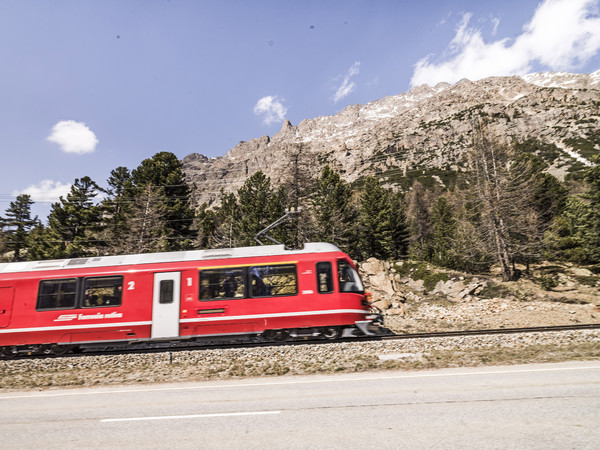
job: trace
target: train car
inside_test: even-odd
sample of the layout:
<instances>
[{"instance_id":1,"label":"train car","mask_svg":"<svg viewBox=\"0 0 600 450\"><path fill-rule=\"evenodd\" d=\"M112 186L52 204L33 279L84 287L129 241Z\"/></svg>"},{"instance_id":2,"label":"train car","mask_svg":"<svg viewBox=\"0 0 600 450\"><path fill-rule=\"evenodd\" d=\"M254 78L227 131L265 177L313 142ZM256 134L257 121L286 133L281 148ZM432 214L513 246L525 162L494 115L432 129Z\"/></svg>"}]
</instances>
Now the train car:
<instances>
[{"instance_id":1,"label":"train car","mask_svg":"<svg viewBox=\"0 0 600 450\"><path fill-rule=\"evenodd\" d=\"M372 313L356 268L348 256L333 245L324 243L309 243L299 250L287 250L281 245L73 259L23 262L0 264L0 355L9 357L25 352L61 353L100 344L153 342L251 334L260 334L271 340L284 340L291 336L320 336L331 339L344 335L372 334L377 315Z\"/></svg>"}]
</instances>

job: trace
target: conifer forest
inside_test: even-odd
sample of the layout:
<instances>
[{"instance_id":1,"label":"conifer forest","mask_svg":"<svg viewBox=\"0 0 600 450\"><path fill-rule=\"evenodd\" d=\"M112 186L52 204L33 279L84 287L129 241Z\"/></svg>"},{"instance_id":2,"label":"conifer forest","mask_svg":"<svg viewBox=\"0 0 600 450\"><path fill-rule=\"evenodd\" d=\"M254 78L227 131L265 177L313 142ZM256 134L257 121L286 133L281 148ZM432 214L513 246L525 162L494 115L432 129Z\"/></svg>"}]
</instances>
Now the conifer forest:
<instances>
[{"instance_id":1,"label":"conifer forest","mask_svg":"<svg viewBox=\"0 0 600 450\"><path fill-rule=\"evenodd\" d=\"M53 204L46 220L31 216L32 198L26 194L19 195L0 216L0 255L3 261L39 260L259 245L254 238L257 233L281 217L291 208L301 213L270 232L271 237L289 247L301 247L304 242L332 242L358 261L370 258L425 261L444 268L482 274L496 265L505 281L519 278L517 267L545 260L570 262L600 269L600 163L598 156L592 165L562 182L547 172L545 163L531 152L494 141L480 132L469 155L469 171L459 173L455 185L445 188L426 186L415 179L406 191L389 188L376 175L369 175L350 185L328 165L319 172L298 178L294 184L277 186L261 171L251 174L237 192L221 191L219 201L212 205L194 203L194 190L200 188L186 182L181 163L173 153L161 152L141 162L137 168L116 167L103 185L85 176L74 180L69 193Z\"/></svg>"}]
</instances>

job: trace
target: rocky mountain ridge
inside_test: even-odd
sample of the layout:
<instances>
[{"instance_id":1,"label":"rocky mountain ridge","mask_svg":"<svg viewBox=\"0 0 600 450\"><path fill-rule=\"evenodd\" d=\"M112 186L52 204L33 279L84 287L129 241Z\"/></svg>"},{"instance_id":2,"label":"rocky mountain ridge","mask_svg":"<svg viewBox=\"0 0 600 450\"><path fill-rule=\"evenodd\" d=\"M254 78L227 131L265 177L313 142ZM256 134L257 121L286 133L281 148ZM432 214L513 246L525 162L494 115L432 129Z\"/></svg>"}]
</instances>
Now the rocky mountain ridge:
<instances>
[{"instance_id":1,"label":"rocky mountain ridge","mask_svg":"<svg viewBox=\"0 0 600 450\"><path fill-rule=\"evenodd\" d=\"M277 185L291 181L300 170L316 176L326 163L336 169L346 181L353 182L370 174L376 174L390 187L406 190L416 178L431 183L449 184L467 166L466 153L471 146L474 117L484 117L492 134L509 142L535 142L538 153L549 163L551 172L560 177L589 163L589 157L600 152L600 70L591 74L539 73L518 77L491 77L474 82L464 79L453 85L441 83L433 87L422 85L402 94L388 97L363 105L349 106L336 115L303 120L296 127L286 120L279 132L272 137L265 136L238 144L221 157L210 158L194 152L183 159L184 171L189 181L197 185L198 202L212 204L218 201L221 188L234 193L250 175L261 169Z\"/></svg>"}]
</instances>

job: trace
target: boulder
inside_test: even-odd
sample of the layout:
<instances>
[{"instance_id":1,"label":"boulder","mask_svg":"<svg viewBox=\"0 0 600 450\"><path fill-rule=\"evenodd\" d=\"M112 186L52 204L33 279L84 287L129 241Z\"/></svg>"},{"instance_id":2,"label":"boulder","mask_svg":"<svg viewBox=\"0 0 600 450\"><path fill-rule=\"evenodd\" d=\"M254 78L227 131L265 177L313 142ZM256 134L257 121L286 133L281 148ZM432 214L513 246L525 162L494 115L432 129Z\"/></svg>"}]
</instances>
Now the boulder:
<instances>
[{"instance_id":1,"label":"boulder","mask_svg":"<svg viewBox=\"0 0 600 450\"><path fill-rule=\"evenodd\" d=\"M380 274L385 272L385 268L383 263L375 258L371 257L367 261L363 262L360 266L361 271L367 276Z\"/></svg>"},{"instance_id":2,"label":"boulder","mask_svg":"<svg viewBox=\"0 0 600 450\"><path fill-rule=\"evenodd\" d=\"M404 281L405 285L411 289L411 290L419 292L424 292L425 290L424 285L424 281L422 280L414 280L410 278L409 278Z\"/></svg>"},{"instance_id":3,"label":"boulder","mask_svg":"<svg viewBox=\"0 0 600 450\"><path fill-rule=\"evenodd\" d=\"M389 276L385 273L381 273L369 276L369 283L373 292L375 291L379 292L383 296L392 296L395 294L395 290L393 286L392 281Z\"/></svg>"},{"instance_id":4,"label":"boulder","mask_svg":"<svg viewBox=\"0 0 600 450\"><path fill-rule=\"evenodd\" d=\"M465 289L465 284L461 281L455 281L449 280L444 282L444 281L439 280L431 294L442 294L451 297L457 296L459 293Z\"/></svg>"},{"instance_id":5,"label":"boulder","mask_svg":"<svg viewBox=\"0 0 600 450\"><path fill-rule=\"evenodd\" d=\"M475 280L465 285L463 281L459 280L457 281L450 280L446 281L439 281L432 292L432 294L440 294L445 295L452 300L456 301L467 300L473 296L479 294L485 287L487 283Z\"/></svg>"},{"instance_id":6,"label":"boulder","mask_svg":"<svg viewBox=\"0 0 600 450\"><path fill-rule=\"evenodd\" d=\"M372 302L373 307L374 306L383 311L384 311L390 308L390 304L389 300L385 299L378 299Z\"/></svg>"}]
</instances>

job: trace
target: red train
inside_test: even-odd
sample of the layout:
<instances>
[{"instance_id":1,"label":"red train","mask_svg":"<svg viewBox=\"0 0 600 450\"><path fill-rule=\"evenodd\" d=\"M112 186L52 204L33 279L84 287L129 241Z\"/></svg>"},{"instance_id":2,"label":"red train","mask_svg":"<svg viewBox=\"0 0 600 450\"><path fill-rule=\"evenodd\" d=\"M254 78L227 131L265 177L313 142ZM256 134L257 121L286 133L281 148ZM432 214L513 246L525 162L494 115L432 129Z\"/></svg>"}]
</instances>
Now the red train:
<instances>
[{"instance_id":1,"label":"red train","mask_svg":"<svg viewBox=\"0 0 600 450\"><path fill-rule=\"evenodd\" d=\"M373 313L366 298L360 278L350 258L332 244L310 243L300 250L286 250L282 245L74 259L0 264L0 355L9 357L22 353L46 352L61 353L100 344L165 341L236 335L259 334L273 340L284 340L291 336L321 336L331 339L344 335L372 334L379 316Z\"/></svg>"}]
</instances>

